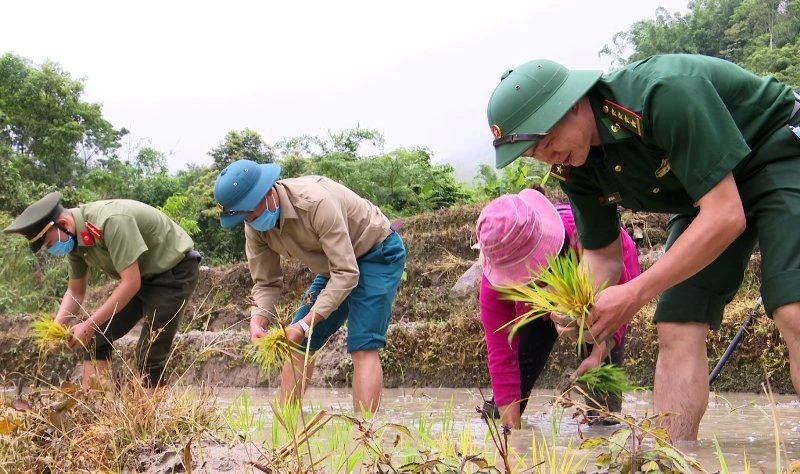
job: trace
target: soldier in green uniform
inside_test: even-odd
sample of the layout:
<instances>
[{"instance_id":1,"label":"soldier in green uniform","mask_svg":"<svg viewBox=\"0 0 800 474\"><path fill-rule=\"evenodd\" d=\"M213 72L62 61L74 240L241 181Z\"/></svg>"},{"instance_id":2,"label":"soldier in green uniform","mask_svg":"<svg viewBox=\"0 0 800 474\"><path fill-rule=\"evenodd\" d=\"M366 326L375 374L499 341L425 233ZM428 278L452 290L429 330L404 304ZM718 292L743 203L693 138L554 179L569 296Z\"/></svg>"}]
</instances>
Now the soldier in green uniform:
<instances>
[{"instance_id":1,"label":"soldier in green uniform","mask_svg":"<svg viewBox=\"0 0 800 474\"><path fill-rule=\"evenodd\" d=\"M497 167L503 167L523 155L551 165L551 175L560 180L573 208L585 259L598 281L617 281L621 266L617 204L633 210L671 213L666 254L640 277L602 291L591 314L594 338L603 340L653 298L661 294L655 316L659 340L654 392L655 410L680 414L664 421L673 440L694 440L708 401L708 362L705 345L708 330L719 328L724 308L740 286L745 268L756 243L761 247L763 303L788 345L793 386L800 391L800 234L786 230L800 227L800 133L800 98L787 86L769 77L759 77L727 61L696 55L662 55L638 61L603 77L600 71L570 70L550 60L534 60L504 73L488 104L488 120L494 137Z\"/></svg>"},{"instance_id":2,"label":"soldier in green uniform","mask_svg":"<svg viewBox=\"0 0 800 474\"><path fill-rule=\"evenodd\" d=\"M193 292L198 281L200 256L193 248L193 241L185 231L162 212L146 204L131 200L111 200L94 202L67 210L60 203L60 193L53 192L32 204L3 231L24 235L34 253L44 246L51 254L67 257L69 268L68 284L56 316L57 321L71 326L72 339L69 346L85 351L82 382L87 387L92 376L109 374L114 341L129 332L140 319L146 318L137 346L137 367L141 372L145 387L152 388L164 382L164 367L186 303ZM93 267L120 281L106 301L87 318L79 317L87 289L89 267Z\"/></svg>"}]
</instances>

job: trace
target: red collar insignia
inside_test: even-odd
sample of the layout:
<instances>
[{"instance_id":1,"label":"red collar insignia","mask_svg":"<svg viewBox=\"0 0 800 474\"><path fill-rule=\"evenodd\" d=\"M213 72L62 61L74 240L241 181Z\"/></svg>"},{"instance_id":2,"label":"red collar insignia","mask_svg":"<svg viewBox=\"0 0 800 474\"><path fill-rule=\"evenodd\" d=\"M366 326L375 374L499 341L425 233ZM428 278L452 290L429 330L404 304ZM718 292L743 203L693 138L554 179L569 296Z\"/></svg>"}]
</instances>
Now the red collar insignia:
<instances>
[{"instance_id":1,"label":"red collar insignia","mask_svg":"<svg viewBox=\"0 0 800 474\"><path fill-rule=\"evenodd\" d=\"M80 237L82 242L84 246L91 246L94 242L92 237L89 233L88 231L81 231L80 233Z\"/></svg>"},{"instance_id":2,"label":"red collar insignia","mask_svg":"<svg viewBox=\"0 0 800 474\"><path fill-rule=\"evenodd\" d=\"M99 241L102 236L101 230L91 223L86 220L85 225L87 230L80 231L80 237L82 242L84 246L91 246L95 241Z\"/></svg>"}]
</instances>

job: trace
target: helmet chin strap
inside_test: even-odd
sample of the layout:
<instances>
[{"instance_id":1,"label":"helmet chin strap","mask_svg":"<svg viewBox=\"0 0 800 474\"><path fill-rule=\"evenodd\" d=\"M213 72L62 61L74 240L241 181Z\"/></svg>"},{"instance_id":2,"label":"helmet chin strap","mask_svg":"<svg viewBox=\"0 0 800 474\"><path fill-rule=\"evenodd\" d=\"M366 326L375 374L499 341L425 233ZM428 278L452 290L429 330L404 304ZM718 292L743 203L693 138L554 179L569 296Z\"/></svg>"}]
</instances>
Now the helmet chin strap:
<instances>
[{"instance_id":1,"label":"helmet chin strap","mask_svg":"<svg viewBox=\"0 0 800 474\"><path fill-rule=\"evenodd\" d=\"M60 231L63 231L68 235L74 238L76 238L76 235L72 232L71 232L64 226L58 223L55 223L55 227ZM60 236L59 239L60 241Z\"/></svg>"}]
</instances>

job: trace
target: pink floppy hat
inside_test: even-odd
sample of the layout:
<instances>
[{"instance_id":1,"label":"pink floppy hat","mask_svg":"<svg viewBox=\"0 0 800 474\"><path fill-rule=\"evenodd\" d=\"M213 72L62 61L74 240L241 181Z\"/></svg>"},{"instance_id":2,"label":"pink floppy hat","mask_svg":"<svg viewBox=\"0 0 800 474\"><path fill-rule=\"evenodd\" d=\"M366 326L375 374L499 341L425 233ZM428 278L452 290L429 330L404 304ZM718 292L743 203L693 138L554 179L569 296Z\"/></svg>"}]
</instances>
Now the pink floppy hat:
<instances>
[{"instance_id":1,"label":"pink floppy hat","mask_svg":"<svg viewBox=\"0 0 800 474\"><path fill-rule=\"evenodd\" d=\"M526 189L517 194L507 194L494 199L482 211L477 222L477 238L480 245L484 275L492 285L500 287L511 287L530 283L541 268L547 265L547 258L557 255L563 246L565 235L565 227L558 212L551 202L541 193L530 189Z\"/></svg>"}]
</instances>

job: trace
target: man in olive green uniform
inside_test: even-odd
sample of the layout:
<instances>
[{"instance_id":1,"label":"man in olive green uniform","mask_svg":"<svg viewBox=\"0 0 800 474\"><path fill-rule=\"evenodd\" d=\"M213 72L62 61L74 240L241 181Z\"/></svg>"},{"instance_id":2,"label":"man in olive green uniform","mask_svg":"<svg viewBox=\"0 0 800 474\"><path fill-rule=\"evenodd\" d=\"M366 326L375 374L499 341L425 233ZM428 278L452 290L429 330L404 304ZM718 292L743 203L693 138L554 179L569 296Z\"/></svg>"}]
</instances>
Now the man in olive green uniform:
<instances>
[{"instance_id":1,"label":"man in olive green uniform","mask_svg":"<svg viewBox=\"0 0 800 474\"><path fill-rule=\"evenodd\" d=\"M591 315L594 337L603 340L653 298L661 294L655 317L659 339L654 392L655 410L680 414L664 422L673 440L694 440L708 401L708 363L705 345L708 329L719 327L725 305L737 291L754 244L759 243L762 259L762 293L765 307L788 344L793 385L800 392L800 237L789 229L800 228L800 139L795 132L800 119L800 99L787 86L770 78L758 77L727 61L696 55L664 55L636 62L603 77L600 71L571 71L552 61L535 60L505 73L489 101L488 118L495 140L497 167L503 167L521 155L552 165L551 175L560 180L573 208L585 259L598 281L617 281L620 269L620 256L618 204L633 210L672 213L666 253L655 265L627 284L610 287L600 293Z\"/></svg>"},{"instance_id":2,"label":"man in olive green uniform","mask_svg":"<svg viewBox=\"0 0 800 474\"><path fill-rule=\"evenodd\" d=\"M67 256L69 267L68 286L56 315L56 322L71 325L72 340L69 345L75 349L86 348L82 382L86 387L95 374L109 374L114 341L129 332L142 317L147 317L137 345L137 367L143 376L144 385L149 388L162 384L164 367L186 303L197 285L200 255L193 248L193 242L187 233L161 211L140 202L129 200L111 200L94 202L71 209L62 208L59 193L53 192L31 205L5 229L4 233L18 233L27 238L32 251L37 252L43 245L52 255ZM79 317L87 289L89 267L93 267L120 281L107 300L86 319Z\"/></svg>"},{"instance_id":3,"label":"man in olive green uniform","mask_svg":"<svg viewBox=\"0 0 800 474\"><path fill-rule=\"evenodd\" d=\"M247 160L238 160L222 170L215 184L214 195L220 209L221 225L228 229L245 222L246 252L253 281L250 333L254 340L263 336L270 319L275 323L275 305L283 289L281 257L292 257L301 261L317 274L286 331L291 340L306 346L305 338L310 335L310 350L317 351L347 321L347 350L353 361L353 401L355 411L373 413L379 408L383 376L378 350L384 347L394 299L403 273L406 255L403 243L379 208L341 184L320 176L308 176L279 180L280 166L276 164L260 164ZM284 364L281 376L281 398L283 402L300 399L313 370L313 361L303 371L304 356L297 354Z\"/></svg>"}]
</instances>

